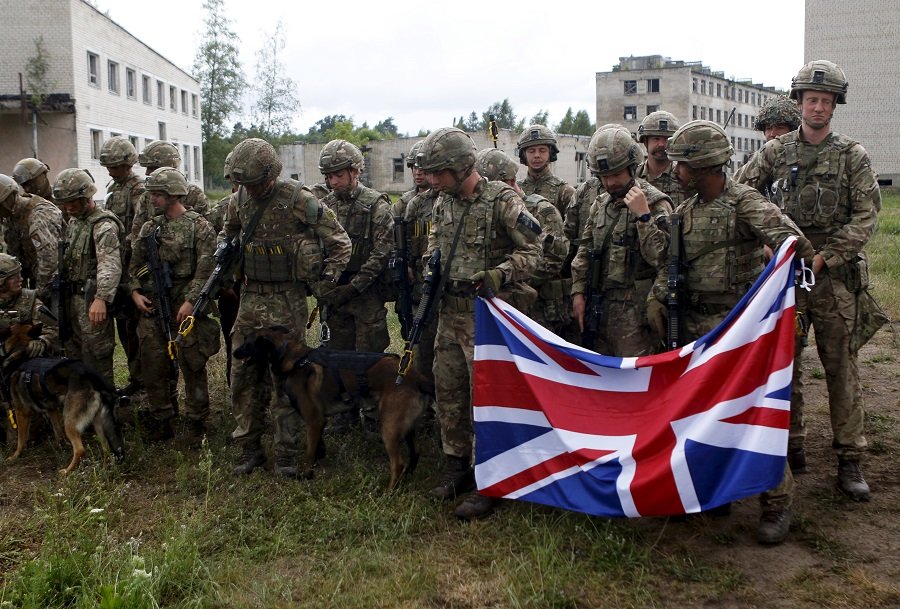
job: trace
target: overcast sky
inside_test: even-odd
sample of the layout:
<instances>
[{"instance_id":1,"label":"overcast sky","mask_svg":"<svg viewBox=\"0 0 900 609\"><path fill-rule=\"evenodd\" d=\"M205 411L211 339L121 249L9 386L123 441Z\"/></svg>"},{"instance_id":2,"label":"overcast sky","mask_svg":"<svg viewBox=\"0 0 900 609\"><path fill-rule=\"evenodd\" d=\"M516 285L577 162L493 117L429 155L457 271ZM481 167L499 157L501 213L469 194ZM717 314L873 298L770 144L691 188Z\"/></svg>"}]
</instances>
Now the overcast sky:
<instances>
[{"instance_id":1,"label":"overcast sky","mask_svg":"<svg viewBox=\"0 0 900 609\"><path fill-rule=\"evenodd\" d=\"M541 109L549 110L551 125L559 122L568 107L587 110L593 122L595 115L595 72L611 70L620 56L661 54L674 60L697 61L728 76L786 89L803 61L804 0L756 0L750 3L643 0L639 2L553 0L542 2L495 0L453 0L449 2L348 0L338 2L271 0L225 0L227 14L241 41L241 61L247 80L253 82L257 53L266 34L274 32L276 22L281 18L286 33L285 70L298 86L301 109L293 125L301 133L327 114L350 115L357 126L392 117L402 134L449 126L455 118L476 111L479 115L492 103L508 97L518 117L528 119ZM204 26L203 0L95 0L99 10L189 73ZM244 111L249 116L249 98Z\"/></svg>"}]
</instances>

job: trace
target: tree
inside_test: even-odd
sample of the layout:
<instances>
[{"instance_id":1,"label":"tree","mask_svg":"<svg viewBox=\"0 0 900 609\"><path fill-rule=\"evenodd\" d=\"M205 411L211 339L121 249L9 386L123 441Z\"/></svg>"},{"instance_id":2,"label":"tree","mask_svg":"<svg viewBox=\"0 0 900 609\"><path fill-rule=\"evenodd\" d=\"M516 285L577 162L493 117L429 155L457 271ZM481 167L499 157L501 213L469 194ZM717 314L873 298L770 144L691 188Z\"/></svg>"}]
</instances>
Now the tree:
<instances>
[{"instance_id":1,"label":"tree","mask_svg":"<svg viewBox=\"0 0 900 609\"><path fill-rule=\"evenodd\" d=\"M490 116L493 115L498 128L515 130L517 126L516 116L510 103L508 97L501 102L494 102L482 116L482 121L478 129L487 129L490 120Z\"/></svg>"},{"instance_id":2,"label":"tree","mask_svg":"<svg viewBox=\"0 0 900 609\"><path fill-rule=\"evenodd\" d=\"M389 117L386 119L381 121L375 125L374 130L384 135L386 139L392 139L399 136L398 129L394 123L393 117Z\"/></svg>"},{"instance_id":3,"label":"tree","mask_svg":"<svg viewBox=\"0 0 900 609\"><path fill-rule=\"evenodd\" d=\"M257 53L256 76L256 100L253 110L254 121L268 138L277 137L289 131L294 114L300 107L296 83L284 74L284 67L281 61L281 54L286 45L282 23L279 19L273 34L265 37L265 43Z\"/></svg>"},{"instance_id":4,"label":"tree","mask_svg":"<svg viewBox=\"0 0 900 609\"><path fill-rule=\"evenodd\" d=\"M43 36L42 34L38 38L34 39L35 49L35 55L28 58L25 69L26 77L26 85L27 89L30 93L32 107L39 109L42 104L50 93L53 86L49 79L50 63L50 56L46 49Z\"/></svg>"},{"instance_id":5,"label":"tree","mask_svg":"<svg viewBox=\"0 0 900 609\"><path fill-rule=\"evenodd\" d=\"M557 133L571 134L574 122L574 117L573 112L571 107L569 107L560 123L554 128Z\"/></svg>"},{"instance_id":6,"label":"tree","mask_svg":"<svg viewBox=\"0 0 900 609\"><path fill-rule=\"evenodd\" d=\"M205 28L193 67L193 76L200 82L202 102L201 123L204 157L207 157L206 148L214 137L225 137L227 133L226 123L231 116L241 111L241 93L246 84L238 57L238 36L232 29L230 21L224 14L224 0L205 0L204 7L207 12L204 22Z\"/></svg>"},{"instance_id":7,"label":"tree","mask_svg":"<svg viewBox=\"0 0 900 609\"><path fill-rule=\"evenodd\" d=\"M352 119L342 115L329 115L317 121L313 126L309 128L307 135L304 139L310 143L321 143L329 141L325 134L330 130L334 129L338 122L349 122L352 126Z\"/></svg>"},{"instance_id":8,"label":"tree","mask_svg":"<svg viewBox=\"0 0 900 609\"><path fill-rule=\"evenodd\" d=\"M576 114L573 122L572 129L568 134L575 135L584 135L588 136L592 135L595 130L595 125L591 121L586 110L579 110Z\"/></svg>"},{"instance_id":9,"label":"tree","mask_svg":"<svg viewBox=\"0 0 900 609\"><path fill-rule=\"evenodd\" d=\"M530 119L529 125L536 124L547 126L549 125L549 112L545 110L541 109Z\"/></svg>"},{"instance_id":10,"label":"tree","mask_svg":"<svg viewBox=\"0 0 900 609\"><path fill-rule=\"evenodd\" d=\"M459 127L465 131L471 132L478 131L482 129L482 123L475 112L473 111L465 121L461 119L462 125Z\"/></svg>"}]
</instances>

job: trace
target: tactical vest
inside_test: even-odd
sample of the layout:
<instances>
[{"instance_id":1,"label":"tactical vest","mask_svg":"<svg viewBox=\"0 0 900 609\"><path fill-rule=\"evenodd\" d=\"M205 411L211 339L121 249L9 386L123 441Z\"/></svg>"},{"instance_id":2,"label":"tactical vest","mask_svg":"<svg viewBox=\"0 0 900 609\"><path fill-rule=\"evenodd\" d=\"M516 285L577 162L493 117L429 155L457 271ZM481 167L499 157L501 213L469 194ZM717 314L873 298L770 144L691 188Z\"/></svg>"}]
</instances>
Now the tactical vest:
<instances>
[{"instance_id":1,"label":"tactical vest","mask_svg":"<svg viewBox=\"0 0 900 609\"><path fill-rule=\"evenodd\" d=\"M125 249L124 244L124 228L122 222L113 212L95 207L87 218L79 219L72 218L69 224L69 243L64 256L65 266L68 272L68 279L76 286L82 287L88 279L96 279L97 271L97 261L93 235L95 224L104 221L114 222L117 230L120 246L120 255L124 266Z\"/></svg>"},{"instance_id":2,"label":"tactical vest","mask_svg":"<svg viewBox=\"0 0 900 609\"><path fill-rule=\"evenodd\" d=\"M571 206L566 211L564 219L565 223L564 227L565 233L570 242L570 247L576 249L582 243L583 231L589 217L591 207L595 199L604 192L599 177L591 176L588 180L580 185L576 193Z\"/></svg>"},{"instance_id":3,"label":"tactical vest","mask_svg":"<svg viewBox=\"0 0 900 609\"><path fill-rule=\"evenodd\" d=\"M372 211L379 201L390 202L387 196L364 186L359 186L357 197L348 202L343 201L333 194L326 201L332 205L343 227L351 240L352 250L350 259L345 269L345 274L352 274L358 272L368 259L373 247L372 238Z\"/></svg>"},{"instance_id":4,"label":"tactical vest","mask_svg":"<svg viewBox=\"0 0 900 609\"><path fill-rule=\"evenodd\" d=\"M135 212L135 208L133 200L133 191L135 187L142 183L142 179L132 173L123 184L119 184L112 182L108 187L108 194L105 206L106 210L110 211L116 215L125 226L131 227L134 219Z\"/></svg>"},{"instance_id":5,"label":"tactical vest","mask_svg":"<svg viewBox=\"0 0 900 609\"><path fill-rule=\"evenodd\" d=\"M743 295L763 270L765 265L763 249L755 239L743 239L737 232L737 212L734 199L720 197L709 203L701 202L698 195L684 203L682 229L685 260L687 267L686 279L687 287L693 298L702 300L703 296L720 295Z\"/></svg>"},{"instance_id":6,"label":"tactical vest","mask_svg":"<svg viewBox=\"0 0 900 609\"><path fill-rule=\"evenodd\" d=\"M417 195L410 200L406 208L404 218L407 222L409 255L411 259L419 259L426 253L428 244L428 236L431 230L433 206L438 194L431 190L429 190Z\"/></svg>"},{"instance_id":7,"label":"tactical vest","mask_svg":"<svg viewBox=\"0 0 900 609\"><path fill-rule=\"evenodd\" d=\"M817 234L831 234L850 221L852 210L849 179L847 168L847 152L858 143L844 135L833 134L823 143L809 166L804 166L804 158L816 147L799 141L799 131L794 131L777 138L775 163L773 167L773 180L769 188L769 198L776 204L806 233Z\"/></svg>"},{"instance_id":8,"label":"tactical vest","mask_svg":"<svg viewBox=\"0 0 900 609\"><path fill-rule=\"evenodd\" d=\"M567 184L564 181L551 174L535 180L529 176L519 184L525 194L537 194L542 196L558 208L560 204L559 197L561 189Z\"/></svg>"},{"instance_id":9,"label":"tactical vest","mask_svg":"<svg viewBox=\"0 0 900 609\"><path fill-rule=\"evenodd\" d=\"M5 330L18 323L31 322L33 319L32 314L37 296L36 290L24 288L15 300L5 304L0 303L0 330Z\"/></svg>"},{"instance_id":10,"label":"tactical vest","mask_svg":"<svg viewBox=\"0 0 900 609\"><path fill-rule=\"evenodd\" d=\"M248 280L266 282L313 281L320 277L324 261L321 242L312 225L301 221L294 215L293 210L296 201L305 187L295 179L278 180L271 199L268 203L252 235L246 235L243 247L243 272ZM237 205L241 226L247 227L261 202L252 200L242 201L238 198ZM306 218L317 222L321 207L313 195L307 201Z\"/></svg>"},{"instance_id":11,"label":"tactical vest","mask_svg":"<svg viewBox=\"0 0 900 609\"><path fill-rule=\"evenodd\" d=\"M681 186L674 173L674 164L672 164L658 176L654 178L650 178L646 160L638 166L635 176L644 179L657 189L669 196L672 201L673 208L677 208L686 198Z\"/></svg>"},{"instance_id":12,"label":"tactical vest","mask_svg":"<svg viewBox=\"0 0 900 609\"><path fill-rule=\"evenodd\" d=\"M172 303L178 299L178 292L183 290L193 278L196 265L196 256L195 239L197 219L201 217L196 211L186 211L182 217L175 220L167 221L164 215L154 216L152 233L159 229L158 249L160 261L168 264L169 277L173 283L168 295ZM143 290L157 293L151 273L141 280ZM177 234L173 229L173 223L177 223L178 227ZM142 235L140 240L144 241L145 235Z\"/></svg>"}]
</instances>

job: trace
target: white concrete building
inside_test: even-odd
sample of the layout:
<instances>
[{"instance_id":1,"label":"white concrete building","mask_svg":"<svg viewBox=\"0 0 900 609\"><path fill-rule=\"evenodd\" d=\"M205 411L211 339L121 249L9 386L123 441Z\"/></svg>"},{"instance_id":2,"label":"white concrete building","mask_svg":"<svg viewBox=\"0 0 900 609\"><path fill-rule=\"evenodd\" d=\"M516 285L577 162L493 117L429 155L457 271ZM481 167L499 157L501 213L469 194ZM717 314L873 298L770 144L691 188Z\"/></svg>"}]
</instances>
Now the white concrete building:
<instances>
[{"instance_id":1,"label":"white concrete building","mask_svg":"<svg viewBox=\"0 0 900 609\"><path fill-rule=\"evenodd\" d=\"M158 139L168 140L177 146L182 156L182 170L192 182L201 185L203 174L200 113L200 86L196 80L83 0L0 0L4 26L3 45L0 55L0 172L9 174L18 159L36 155L33 146L36 139L38 157L50 166L51 181L62 168L75 167L88 169L97 181L99 199L104 196L109 174L98 162L100 148L105 140L116 135L128 137L139 151L149 142ZM38 109L36 135L29 102L34 91L28 91L26 65L37 54L36 43L43 40L48 69L49 97Z\"/></svg>"},{"instance_id":2,"label":"white concrete building","mask_svg":"<svg viewBox=\"0 0 900 609\"><path fill-rule=\"evenodd\" d=\"M619 123L636 133L642 119L653 111L662 110L670 112L683 123L695 119L711 120L725 126L735 148L735 154L732 159L732 169L738 169L765 141L762 133L754 129L754 121L760 106L771 96L782 92L748 80L726 77L722 71L714 71L698 62L677 61L658 55L634 57L620 57L620 62L609 71L596 73L596 124Z\"/></svg>"}]
</instances>

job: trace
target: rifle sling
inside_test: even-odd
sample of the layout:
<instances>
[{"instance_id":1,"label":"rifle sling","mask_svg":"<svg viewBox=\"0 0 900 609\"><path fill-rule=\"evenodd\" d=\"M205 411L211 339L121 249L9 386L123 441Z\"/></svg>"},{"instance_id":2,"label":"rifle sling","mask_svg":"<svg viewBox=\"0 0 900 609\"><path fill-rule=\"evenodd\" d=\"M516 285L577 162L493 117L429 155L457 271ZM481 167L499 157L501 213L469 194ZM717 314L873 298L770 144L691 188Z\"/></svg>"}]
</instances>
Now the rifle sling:
<instances>
[{"instance_id":1,"label":"rifle sling","mask_svg":"<svg viewBox=\"0 0 900 609\"><path fill-rule=\"evenodd\" d=\"M450 274L451 262L456 250L464 223L464 221L469 212L471 205L467 205L464 209L459 221L450 249L447 256L446 262L442 264L446 271L441 273L441 276L433 297L436 302L440 298Z\"/></svg>"}]
</instances>

